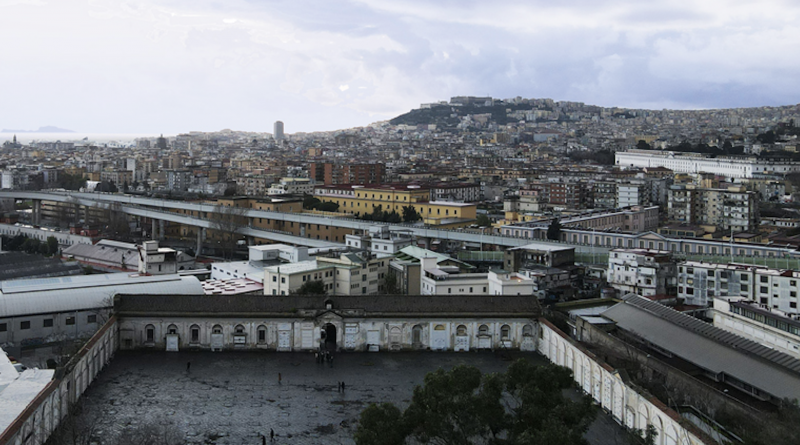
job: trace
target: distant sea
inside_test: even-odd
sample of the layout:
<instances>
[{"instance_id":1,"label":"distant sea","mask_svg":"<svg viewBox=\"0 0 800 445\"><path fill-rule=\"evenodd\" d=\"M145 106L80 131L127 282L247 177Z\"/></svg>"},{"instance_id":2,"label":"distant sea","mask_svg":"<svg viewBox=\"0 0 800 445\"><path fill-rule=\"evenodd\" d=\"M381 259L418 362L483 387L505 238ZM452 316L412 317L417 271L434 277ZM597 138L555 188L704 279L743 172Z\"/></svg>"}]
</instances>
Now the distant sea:
<instances>
[{"instance_id":1,"label":"distant sea","mask_svg":"<svg viewBox=\"0 0 800 445\"><path fill-rule=\"evenodd\" d=\"M101 143L107 143L114 142L123 144L127 142L131 142L138 138L154 138L161 135L157 133L149 134L138 134L130 133L126 134L120 133L82 133L78 132L62 133L44 133L23 133L17 134L17 141L23 144L28 144L32 142L53 142L57 141L66 142L82 142L85 137L88 142ZM0 133L0 144L5 141L13 139L15 133Z\"/></svg>"}]
</instances>

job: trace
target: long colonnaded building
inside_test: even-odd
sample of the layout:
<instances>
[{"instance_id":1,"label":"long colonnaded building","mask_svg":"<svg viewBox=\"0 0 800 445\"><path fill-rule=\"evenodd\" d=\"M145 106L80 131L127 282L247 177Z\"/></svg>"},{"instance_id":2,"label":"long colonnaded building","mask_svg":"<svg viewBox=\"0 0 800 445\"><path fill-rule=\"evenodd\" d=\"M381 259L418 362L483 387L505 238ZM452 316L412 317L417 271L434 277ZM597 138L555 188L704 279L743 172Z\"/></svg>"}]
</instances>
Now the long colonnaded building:
<instances>
[{"instance_id":1,"label":"long colonnaded building","mask_svg":"<svg viewBox=\"0 0 800 445\"><path fill-rule=\"evenodd\" d=\"M615 153L615 165L619 167L647 168L664 167L679 173L695 173L708 172L732 178L752 178L757 175L770 174L786 174L800 171L800 162L784 160L772 160L760 159L753 156L722 156L712 157L706 154L673 152L669 151L632 149Z\"/></svg>"},{"instance_id":2,"label":"long colonnaded building","mask_svg":"<svg viewBox=\"0 0 800 445\"><path fill-rule=\"evenodd\" d=\"M251 295L217 296L177 295L170 298L154 295L118 295L115 300L115 311L119 319L120 349L148 348L175 351L184 349L217 350L313 351L323 347L349 351L404 350L446 350L465 351L477 349L492 350L501 349L534 350L537 320L541 312L537 299L526 296L405 296L396 298L389 296L271 296Z\"/></svg>"}]
</instances>

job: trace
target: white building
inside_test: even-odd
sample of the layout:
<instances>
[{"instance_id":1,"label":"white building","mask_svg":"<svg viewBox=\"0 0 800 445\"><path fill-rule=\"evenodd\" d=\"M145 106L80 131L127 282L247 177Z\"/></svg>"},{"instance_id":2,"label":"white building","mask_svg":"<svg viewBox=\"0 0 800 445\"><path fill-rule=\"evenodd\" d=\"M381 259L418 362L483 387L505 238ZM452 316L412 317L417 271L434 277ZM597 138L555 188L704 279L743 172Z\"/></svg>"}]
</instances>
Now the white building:
<instances>
[{"instance_id":1,"label":"white building","mask_svg":"<svg viewBox=\"0 0 800 445\"><path fill-rule=\"evenodd\" d=\"M373 226L366 232L361 235L353 234L348 234L345 236L346 246L356 249L362 249L370 252L374 254L386 254L393 255L401 251L402 249L412 245L413 241L413 236L409 231L395 230L391 230L386 226Z\"/></svg>"},{"instance_id":2,"label":"white building","mask_svg":"<svg viewBox=\"0 0 800 445\"><path fill-rule=\"evenodd\" d=\"M272 266L264 268L264 295L287 295L301 287L305 283L313 281L322 281L326 293L330 295L377 295L382 289L391 258L387 256L378 257L370 255L366 259L354 253L345 253L335 257L318 257L308 260Z\"/></svg>"},{"instance_id":3,"label":"white building","mask_svg":"<svg viewBox=\"0 0 800 445\"><path fill-rule=\"evenodd\" d=\"M312 195L314 192L314 182L308 178L283 178L279 183L273 184L270 187L267 192L268 195L293 194L307 194Z\"/></svg>"},{"instance_id":4,"label":"white building","mask_svg":"<svg viewBox=\"0 0 800 445\"><path fill-rule=\"evenodd\" d=\"M710 312L713 319L714 326L759 343L767 347L800 359L800 317L784 313L744 299L732 297L728 298L714 297L713 302L713 308Z\"/></svg>"},{"instance_id":5,"label":"white building","mask_svg":"<svg viewBox=\"0 0 800 445\"><path fill-rule=\"evenodd\" d=\"M174 274L180 271L194 268L195 263L192 257L183 253L170 248L159 247L159 241L145 241L142 246L136 246L139 252L138 270L140 274L158 275L165 274Z\"/></svg>"},{"instance_id":6,"label":"white building","mask_svg":"<svg viewBox=\"0 0 800 445\"><path fill-rule=\"evenodd\" d=\"M420 289L420 295L533 295L533 280L519 273L501 271L484 273L459 273L458 267L452 266L438 266L436 257L421 258Z\"/></svg>"},{"instance_id":7,"label":"white building","mask_svg":"<svg viewBox=\"0 0 800 445\"><path fill-rule=\"evenodd\" d=\"M713 297L740 297L759 304L766 309L777 310L787 314L799 314L798 305L800 301L798 297L800 278L800 272L791 270L769 268L761 266L734 264L727 264L687 261L680 264L678 268L678 297L683 299L687 305L711 306Z\"/></svg>"},{"instance_id":8,"label":"white building","mask_svg":"<svg viewBox=\"0 0 800 445\"><path fill-rule=\"evenodd\" d=\"M679 173L694 173L707 172L734 178L751 178L757 174L785 174L800 171L800 162L781 160L775 161L763 160L753 157L732 157L718 156L713 158L707 155L696 153L685 153L681 154L673 152L650 150L628 150L615 152L615 164L619 167L643 168L664 167Z\"/></svg>"},{"instance_id":9,"label":"white building","mask_svg":"<svg viewBox=\"0 0 800 445\"><path fill-rule=\"evenodd\" d=\"M607 279L609 285L623 294L634 293L643 297L668 294L675 287L676 279L676 265L670 252L664 251L641 249L615 249L610 252Z\"/></svg>"}]
</instances>

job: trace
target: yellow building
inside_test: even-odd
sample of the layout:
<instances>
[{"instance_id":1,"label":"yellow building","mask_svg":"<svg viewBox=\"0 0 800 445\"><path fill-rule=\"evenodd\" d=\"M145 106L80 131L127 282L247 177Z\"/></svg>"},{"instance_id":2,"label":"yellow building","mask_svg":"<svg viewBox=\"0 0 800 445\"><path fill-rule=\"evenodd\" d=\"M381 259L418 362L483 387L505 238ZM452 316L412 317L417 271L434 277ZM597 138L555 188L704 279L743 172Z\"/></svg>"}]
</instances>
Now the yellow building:
<instances>
[{"instance_id":1,"label":"yellow building","mask_svg":"<svg viewBox=\"0 0 800 445\"><path fill-rule=\"evenodd\" d=\"M401 215L405 206L412 205L426 224L448 227L464 227L473 223L476 217L476 205L471 203L457 203L442 201L430 201L431 192L430 188L424 186L400 184L385 184L383 185L342 185L320 186L315 189L315 197L324 202L331 202L339 205L338 211L361 216L373 213L379 206L382 211L390 212L394 211Z\"/></svg>"}]
</instances>

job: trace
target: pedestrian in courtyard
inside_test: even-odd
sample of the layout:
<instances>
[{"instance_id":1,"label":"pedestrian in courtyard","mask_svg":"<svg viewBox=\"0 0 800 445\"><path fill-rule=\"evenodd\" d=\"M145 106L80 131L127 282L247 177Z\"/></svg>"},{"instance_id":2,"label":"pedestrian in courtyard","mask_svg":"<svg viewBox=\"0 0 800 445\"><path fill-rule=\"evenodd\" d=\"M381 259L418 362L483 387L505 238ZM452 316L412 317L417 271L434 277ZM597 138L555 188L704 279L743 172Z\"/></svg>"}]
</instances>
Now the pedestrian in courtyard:
<instances>
[{"instance_id":1,"label":"pedestrian in courtyard","mask_svg":"<svg viewBox=\"0 0 800 445\"><path fill-rule=\"evenodd\" d=\"M262 434L261 436L262 440L262 445L266 445L266 436Z\"/></svg>"},{"instance_id":2,"label":"pedestrian in courtyard","mask_svg":"<svg viewBox=\"0 0 800 445\"><path fill-rule=\"evenodd\" d=\"M329 359L329 363L331 368L333 367L333 355L331 354Z\"/></svg>"},{"instance_id":3,"label":"pedestrian in courtyard","mask_svg":"<svg viewBox=\"0 0 800 445\"><path fill-rule=\"evenodd\" d=\"M189 373L190 371L191 362L187 362L186 368L186 372Z\"/></svg>"},{"instance_id":4,"label":"pedestrian in courtyard","mask_svg":"<svg viewBox=\"0 0 800 445\"><path fill-rule=\"evenodd\" d=\"M275 434L273 429L271 427L270 432L270 441L273 442L275 437Z\"/></svg>"},{"instance_id":5,"label":"pedestrian in courtyard","mask_svg":"<svg viewBox=\"0 0 800 445\"><path fill-rule=\"evenodd\" d=\"M345 383L343 380L341 383L341 389L344 394L345 388Z\"/></svg>"},{"instance_id":6,"label":"pedestrian in courtyard","mask_svg":"<svg viewBox=\"0 0 800 445\"><path fill-rule=\"evenodd\" d=\"M280 372L278 374L278 379L279 385L282 384L282 376Z\"/></svg>"}]
</instances>

